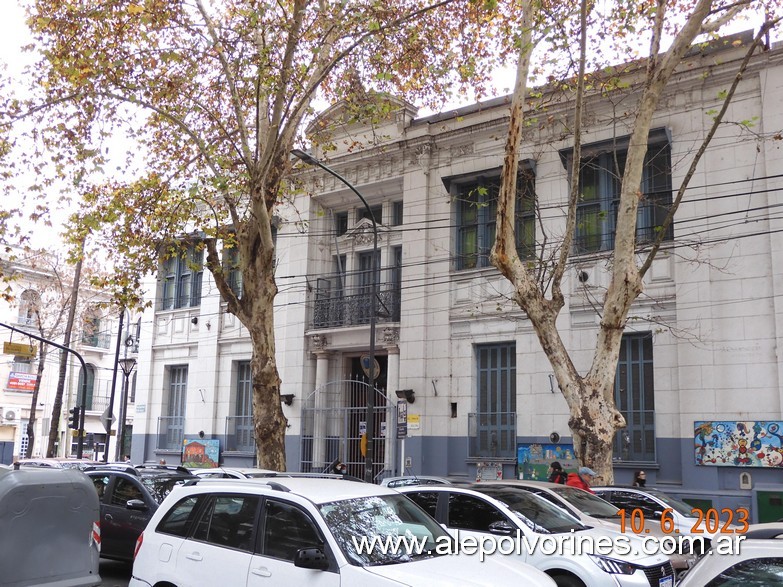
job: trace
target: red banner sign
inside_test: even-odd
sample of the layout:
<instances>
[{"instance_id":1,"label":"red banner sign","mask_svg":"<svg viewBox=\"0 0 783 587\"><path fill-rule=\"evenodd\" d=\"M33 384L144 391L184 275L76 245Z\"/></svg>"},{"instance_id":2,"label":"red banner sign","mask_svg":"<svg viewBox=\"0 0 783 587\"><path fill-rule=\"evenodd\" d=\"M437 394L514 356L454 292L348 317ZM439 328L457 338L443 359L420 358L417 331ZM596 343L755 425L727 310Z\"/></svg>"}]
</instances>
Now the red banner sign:
<instances>
[{"instance_id":1,"label":"red banner sign","mask_svg":"<svg viewBox=\"0 0 783 587\"><path fill-rule=\"evenodd\" d=\"M6 388L10 390L30 392L34 391L37 379L37 375L28 373L10 372L8 382Z\"/></svg>"}]
</instances>

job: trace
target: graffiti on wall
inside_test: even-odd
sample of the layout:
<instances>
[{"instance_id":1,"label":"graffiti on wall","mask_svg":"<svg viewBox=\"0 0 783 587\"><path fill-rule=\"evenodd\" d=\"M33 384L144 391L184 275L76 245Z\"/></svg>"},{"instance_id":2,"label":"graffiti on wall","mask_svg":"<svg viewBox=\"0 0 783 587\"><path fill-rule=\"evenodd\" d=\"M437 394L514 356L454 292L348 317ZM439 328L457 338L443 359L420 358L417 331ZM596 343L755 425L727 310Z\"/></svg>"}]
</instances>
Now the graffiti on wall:
<instances>
[{"instance_id":1,"label":"graffiti on wall","mask_svg":"<svg viewBox=\"0 0 783 587\"><path fill-rule=\"evenodd\" d=\"M783 468L783 421L695 421L694 426L694 439L695 460L697 465L752 467L772 467Z\"/></svg>"}]
</instances>

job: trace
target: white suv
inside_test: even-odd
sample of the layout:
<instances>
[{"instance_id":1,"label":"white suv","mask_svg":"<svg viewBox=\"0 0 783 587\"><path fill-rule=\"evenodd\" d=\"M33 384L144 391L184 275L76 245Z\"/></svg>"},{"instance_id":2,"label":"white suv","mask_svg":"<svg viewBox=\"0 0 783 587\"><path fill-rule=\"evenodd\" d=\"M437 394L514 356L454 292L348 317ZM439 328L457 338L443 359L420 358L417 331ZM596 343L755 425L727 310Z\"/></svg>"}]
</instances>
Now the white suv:
<instances>
[{"instance_id":1,"label":"white suv","mask_svg":"<svg viewBox=\"0 0 783 587\"><path fill-rule=\"evenodd\" d=\"M138 540L130 587L223 585L227 587L312 586L368 587L381 586L523 585L532 587L556 585L546 574L511 557L480 561L479 557L462 554L441 554L452 550L453 541L442 527L410 500L392 489L337 479L299 478L267 479L200 479L175 488L161 505Z\"/></svg>"}]
</instances>

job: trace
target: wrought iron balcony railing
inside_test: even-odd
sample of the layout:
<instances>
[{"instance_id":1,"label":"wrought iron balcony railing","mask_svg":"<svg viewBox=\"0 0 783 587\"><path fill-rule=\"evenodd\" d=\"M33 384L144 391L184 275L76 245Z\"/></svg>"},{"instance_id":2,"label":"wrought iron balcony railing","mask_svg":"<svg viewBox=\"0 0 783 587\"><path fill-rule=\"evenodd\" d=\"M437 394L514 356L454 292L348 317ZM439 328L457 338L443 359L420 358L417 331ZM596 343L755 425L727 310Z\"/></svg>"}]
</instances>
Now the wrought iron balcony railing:
<instances>
[{"instance_id":1,"label":"wrought iron balcony railing","mask_svg":"<svg viewBox=\"0 0 783 587\"><path fill-rule=\"evenodd\" d=\"M317 329L343 327L367 324L370 322L371 300L369 292L352 295L336 295L315 299L312 328ZM378 298L376 323L400 322L400 289L387 289L378 292Z\"/></svg>"},{"instance_id":2,"label":"wrought iron balcony railing","mask_svg":"<svg viewBox=\"0 0 783 587\"><path fill-rule=\"evenodd\" d=\"M98 333L94 334L84 334L81 340L82 346L95 347L95 348L110 349L111 334L107 333Z\"/></svg>"}]
</instances>

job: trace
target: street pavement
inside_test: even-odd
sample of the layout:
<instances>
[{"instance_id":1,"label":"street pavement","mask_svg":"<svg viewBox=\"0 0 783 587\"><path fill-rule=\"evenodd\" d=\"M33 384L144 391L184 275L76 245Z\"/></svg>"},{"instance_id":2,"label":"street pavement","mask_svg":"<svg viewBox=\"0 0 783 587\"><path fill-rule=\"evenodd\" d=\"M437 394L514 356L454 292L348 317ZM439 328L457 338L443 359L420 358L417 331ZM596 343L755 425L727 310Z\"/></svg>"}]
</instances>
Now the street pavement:
<instances>
[{"instance_id":1,"label":"street pavement","mask_svg":"<svg viewBox=\"0 0 783 587\"><path fill-rule=\"evenodd\" d=\"M100 565L99 570L102 581L101 587L127 587L130 579L132 567L130 563L100 559Z\"/></svg>"}]
</instances>

